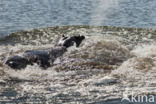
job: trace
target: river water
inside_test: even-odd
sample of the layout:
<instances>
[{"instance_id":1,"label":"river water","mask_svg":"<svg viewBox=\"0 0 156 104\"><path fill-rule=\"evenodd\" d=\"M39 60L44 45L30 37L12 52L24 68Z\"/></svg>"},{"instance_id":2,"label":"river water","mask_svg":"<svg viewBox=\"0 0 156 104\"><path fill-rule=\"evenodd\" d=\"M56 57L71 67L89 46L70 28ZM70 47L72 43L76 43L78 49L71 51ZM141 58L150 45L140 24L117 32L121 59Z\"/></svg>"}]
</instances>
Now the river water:
<instances>
[{"instance_id":1,"label":"river water","mask_svg":"<svg viewBox=\"0 0 156 104\"><path fill-rule=\"evenodd\" d=\"M156 14L156 1L154 0L0 0L0 35L6 35L12 32L14 32L20 30L30 29L38 27L56 26L65 25L102 25L120 26L141 27L150 27L155 28L156 26L156 18L155 20Z\"/></svg>"},{"instance_id":2,"label":"river water","mask_svg":"<svg viewBox=\"0 0 156 104\"><path fill-rule=\"evenodd\" d=\"M13 0L1 0L0 5L0 30L1 34L0 45L0 103L5 104L63 104L121 104L119 103L128 104L130 103L135 104L144 104L149 103L154 104L156 101L156 93L155 89L156 81L156 46L155 13L155 0L97 0L48 0L28 0ZM3 63L9 56L23 52L26 50L35 49L41 49L53 47L62 34L70 36L79 34L85 36L86 38L78 49L73 45L65 54L54 62L54 65L46 70L44 70L37 65L29 66L21 70L14 70L3 64ZM127 100L122 101L125 95L129 97L129 101ZM152 101L149 99L153 97ZM61 26L63 25L69 25L67 26Z\"/></svg>"},{"instance_id":3,"label":"river water","mask_svg":"<svg viewBox=\"0 0 156 104\"><path fill-rule=\"evenodd\" d=\"M0 57L1 61L5 61L7 57L16 54L32 49L41 49L53 47L61 35L65 34L71 35L80 34L86 36L86 38L78 49L74 47L69 48L67 53L66 53L55 61L53 66L45 70L36 65L28 66L24 69L16 71L1 63L0 64L0 102L5 104L16 103L26 103L49 104L53 103L58 104L78 104L115 104L120 103L125 94L130 97L131 96L144 96L149 95L155 97L152 99L155 99L156 71L156 42L155 44L156 36L156 30L152 29L126 28L121 27L101 26L63 26L58 27L53 27L29 30L30 31L22 31L13 33L6 37L0 40ZM139 99L135 101L131 100L131 104L138 104ZM143 104L149 102L149 99L145 100L144 98ZM129 102L125 100L124 104L129 104Z\"/></svg>"}]
</instances>

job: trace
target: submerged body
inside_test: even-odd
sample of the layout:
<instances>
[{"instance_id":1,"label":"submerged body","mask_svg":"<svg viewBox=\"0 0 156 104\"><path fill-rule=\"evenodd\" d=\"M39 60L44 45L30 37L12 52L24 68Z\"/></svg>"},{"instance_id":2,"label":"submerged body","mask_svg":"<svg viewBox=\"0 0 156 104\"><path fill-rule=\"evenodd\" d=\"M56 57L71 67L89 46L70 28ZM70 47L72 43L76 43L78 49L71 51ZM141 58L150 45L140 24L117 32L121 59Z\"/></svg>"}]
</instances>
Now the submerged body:
<instances>
[{"instance_id":1,"label":"submerged body","mask_svg":"<svg viewBox=\"0 0 156 104\"><path fill-rule=\"evenodd\" d=\"M39 50L28 50L21 54L13 56L8 58L6 62L7 65L14 69L19 69L24 68L28 65L34 65L32 64L36 63L41 67L45 68L50 67L56 58L63 55L64 53L65 51L66 53L66 48L62 46L60 46L53 48L49 49Z\"/></svg>"},{"instance_id":2,"label":"submerged body","mask_svg":"<svg viewBox=\"0 0 156 104\"><path fill-rule=\"evenodd\" d=\"M9 57L5 63L6 64L12 68L15 69L20 69L24 68L28 65L34 65L32 64L37 63L39 66L44 68L45 70L46 68L51 66L55 60L57 58L63 55L67 50L67 48L74 45L74 41L76 43L76 47L78 47L85 38L84 36L80 36L64 37L64 35L62 39L60 39L60 40L55 47L47 49L39 50L28 50L23 53L13 56Z\"/></svg>"}]
</instances>

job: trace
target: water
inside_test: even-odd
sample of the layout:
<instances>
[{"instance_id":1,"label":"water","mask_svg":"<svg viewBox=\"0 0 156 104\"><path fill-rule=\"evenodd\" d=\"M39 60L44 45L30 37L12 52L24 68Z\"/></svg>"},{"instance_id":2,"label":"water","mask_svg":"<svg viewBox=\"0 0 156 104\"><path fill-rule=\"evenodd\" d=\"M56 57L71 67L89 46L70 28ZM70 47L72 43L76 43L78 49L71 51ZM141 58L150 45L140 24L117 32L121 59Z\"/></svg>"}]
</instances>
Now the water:
<instances>
[{"instance_id":1,"label":"water","mask_svg":"<svg viewBox=\"0 0 156 104\"><path fill-rule=\"evenodd\" d=\"M104 0L59 0L26 0L13 0L0 0L0 31L1 35L0 44L0 103L4 104L17 103L21 104L25 103L50 104L54 103L59 104L117 104L121 103L124 94L130 97L132 96L132 91L135 96L142 95L153 95L156 103L156 93L155 89L156 81L156 48L155 11L155 0ZM41 49L53 47L62 34L71 36L76 34L85 35L86 38L78 49L74 45L65 54L54 62L54 65L46 70L42 70L38 65L28 66L24 69L16 71L1 63L6 60L9 56L23 52L26 50L35 49ZM63 25L78 25L76 26L61 26ZM123 104L130 104L126 100ZM129 102L134 104L138 104L138 102ZM131 27L133 28L125 28L121 26ZM140 104L145 104L149 102L144 102ZM117 27L111 27L113 26L119 26Z\"/></svg>"},{"instance_id":2,"label":"water","mask_svg":"<svg viewBox=\"0 0 156 104\"><path fill-rule=\"evenodd\" d=\"M60 104L62 103L67 104L71 103L75 104L76 103L97 104L101 103L114 104L121 103L121 99L124 93L128 91L127 95L131 97L131 91L133 91L135 95L151 95L155 97L155 88L156 52L156 44L155 42L156 38L155 34L156 30L152 29L142 29L132 28L112 27L108 26L103 27L89 26L61 26L59 27L52 27L39 29L35 29L28 31L22 31L10 34L9 36L0 41L0 59L5 60L8 56L22 52L29 49L40 49L52 47L60 37L62 34L66 34L71 35L78 34L85 35L86 39L79 48L73 47L69 48L67 53L66 53L55 61L53 66L48 68L47 70L42 70L38 65L28 66L24 69L17 71L12 70L12 69L5 65L0 64L0 102L5 104L14 103L56 103ZM134 102L131 104L139 104Z\"/></svg>"},{"instance_id":3,"label":"water","mask_svg":"<svg viewBox=\"0 0 156 104\"><path fill-rule=\"evenodd\" d=\"M156 14L156 5L155 7L156 1L154 0L108 0L56 0L0 0L0 36L10 34L8 33L14 32L19 30L23 30L30 29L38 27L57 26L64 25L102 25L120 26L141 27L150 28L148 27L155 28L156 26L156 18L155 20Z\"/></svg>"}]
</instances>

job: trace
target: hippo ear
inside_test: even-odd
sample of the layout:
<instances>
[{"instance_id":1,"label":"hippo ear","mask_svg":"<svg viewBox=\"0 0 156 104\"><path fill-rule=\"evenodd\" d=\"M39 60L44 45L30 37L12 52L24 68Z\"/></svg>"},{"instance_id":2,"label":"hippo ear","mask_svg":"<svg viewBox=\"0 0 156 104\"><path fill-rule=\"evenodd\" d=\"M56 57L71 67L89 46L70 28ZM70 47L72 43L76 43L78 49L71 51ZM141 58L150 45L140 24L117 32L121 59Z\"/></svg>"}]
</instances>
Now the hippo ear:
<instances>
[{"instance_id":1,"label":"hippo ear","mask_svg":"<svg viewBox=\"0 0 156 104\"><path fill-rule=\"evenodd\" d=\"M62 36L62 40L64 40L68 38L68 37L63 34Z\"/></svg>"},{"instance_id":2,"label":"hippo ear","mask_svg":"<svg viewBox=\"0 0 156 104\"><path fill-rule=\"evenodd\" d=\"M63 33L62 37L65 37Z\"/></svg>"}]
</instances>

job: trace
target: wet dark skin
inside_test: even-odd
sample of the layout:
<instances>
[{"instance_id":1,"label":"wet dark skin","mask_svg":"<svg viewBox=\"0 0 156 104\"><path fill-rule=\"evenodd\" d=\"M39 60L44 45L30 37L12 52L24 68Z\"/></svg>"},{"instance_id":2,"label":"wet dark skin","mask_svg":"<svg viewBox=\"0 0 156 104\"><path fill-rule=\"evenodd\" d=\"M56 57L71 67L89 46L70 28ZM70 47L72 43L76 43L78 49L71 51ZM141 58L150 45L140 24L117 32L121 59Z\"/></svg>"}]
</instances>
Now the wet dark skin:
<instances>
[{"instance_id":1,"label":"wet dark skin","mask_svg":"<svg viewBox=\"0 0 156 104\"><path fill-rule=\"evenodd\" d=\"M74 43L76 43L76 47L80 47L79 46L81 43L85 38L84 36L74 36L68 37L62 36L62 37L56 45L55 47L47 49L39 50L28 50L21 54L22 55L17 55L9 57L5 63L6 64L10 67L14 69L22 69L26 67L28 65L34 65L32 64L36 63L41 67L44 69L45 69L51 66L52 64L55 60L57 58L63 55L67 50L67 48L68 48L74 45Z\"/></svg>"}]
</instances>

